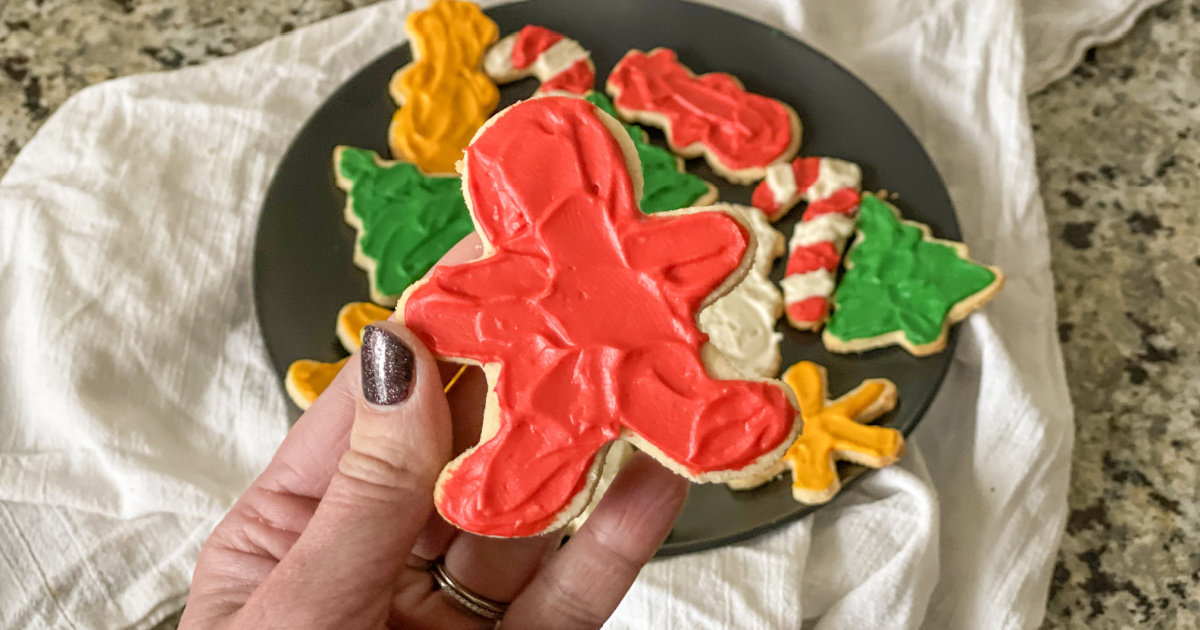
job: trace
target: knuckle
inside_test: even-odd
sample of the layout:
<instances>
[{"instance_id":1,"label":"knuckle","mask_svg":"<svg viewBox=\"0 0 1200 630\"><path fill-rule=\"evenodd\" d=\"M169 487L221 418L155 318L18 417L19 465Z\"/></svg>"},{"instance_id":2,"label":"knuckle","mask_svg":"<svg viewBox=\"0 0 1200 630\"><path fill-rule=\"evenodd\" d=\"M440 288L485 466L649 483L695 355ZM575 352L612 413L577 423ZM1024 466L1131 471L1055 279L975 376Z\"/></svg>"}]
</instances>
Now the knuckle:
<instances>
[{"instance_id":1,"label":"knuckle","mask_svg":"<svg viewBox=\"0 0 1200 630\"><path fill-rule=\"evenodd\" d=\"M600 628L609 616L609 611L602 609L602 604L597 603L596 599L586 586L579 583L564 584L559 582L550 590L546 604L549 610L547 617L556 620L555 626L564 629L581 629Z\"/></svg>"},{"instance_id":2,"label":"knuckle","mask_svg":"<svg viewBox=\"0 0 1200 630\"><path fill-rule=\"evenodd\" d=\"M385 498L399 493L420 492L428 493L436 481L438 470L427 465L422 461L416 462L402 458L395 460L352 449L344 454L339 463L339 472L347 481L348 491L366 495L372 498Z\"/></svg>"}]
</instances>

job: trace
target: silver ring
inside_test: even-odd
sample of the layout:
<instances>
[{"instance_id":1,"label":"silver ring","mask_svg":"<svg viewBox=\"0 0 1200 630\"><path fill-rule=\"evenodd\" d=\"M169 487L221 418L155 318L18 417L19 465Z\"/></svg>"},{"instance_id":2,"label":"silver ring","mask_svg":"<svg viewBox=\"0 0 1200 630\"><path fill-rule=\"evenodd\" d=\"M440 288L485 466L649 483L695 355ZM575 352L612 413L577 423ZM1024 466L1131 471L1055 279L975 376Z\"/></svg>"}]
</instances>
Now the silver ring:
<instances>
[{"instance_id":1,"label":"silver ring","mask_svg":"<svg viewBox=\"0 0 1200 630\"><path fill-rule=\"evenodd\" d=\"M434 562L430 571L438 587L460 605L476 615L491 621L500 621L504 616L509 605L480 596L464 586L451 577L445 567L444 557L440 557Z\"/></svg>"}]
</instances>

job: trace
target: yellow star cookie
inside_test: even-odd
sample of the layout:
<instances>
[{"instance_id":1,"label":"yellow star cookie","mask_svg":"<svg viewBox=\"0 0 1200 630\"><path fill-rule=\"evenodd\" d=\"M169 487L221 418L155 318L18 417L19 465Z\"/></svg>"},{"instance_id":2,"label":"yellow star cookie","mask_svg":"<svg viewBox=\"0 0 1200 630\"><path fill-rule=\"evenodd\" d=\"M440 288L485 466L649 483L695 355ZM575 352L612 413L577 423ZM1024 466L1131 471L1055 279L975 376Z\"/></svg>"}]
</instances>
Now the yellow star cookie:
<instances>
[{"instance_id":1,"label":"yellow star cookie","mask_svg":"<svg viewBox=\"0 0 1200 630\"><path fill-rule=\"evenodd\" d=\"M852 391L835 401L829 402L825 368L810 362L799 362L787 370L782 379L793 389L799 403L804 423L802 433L776 466L760 475L728 483L733 489L749 489L763 484L789 468L793 471L793 495L796 501L807 504L822 504L832 499L841 487L835 461L845 460L873 468L879 468L895 463L905 451L903 435L895 429L865 425L894 408L897 401L896 385L887 379L868 379Z\"/></svg>"}]
</instances>

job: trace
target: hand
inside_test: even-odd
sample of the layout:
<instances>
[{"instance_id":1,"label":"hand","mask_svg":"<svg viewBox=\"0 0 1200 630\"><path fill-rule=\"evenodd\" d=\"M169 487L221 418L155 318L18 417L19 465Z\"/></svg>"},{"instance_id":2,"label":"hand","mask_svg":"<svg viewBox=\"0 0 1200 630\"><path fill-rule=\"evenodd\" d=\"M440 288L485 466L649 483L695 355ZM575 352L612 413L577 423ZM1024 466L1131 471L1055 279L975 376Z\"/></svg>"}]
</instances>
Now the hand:
<instances>
[{"instance_id":1,"label":"hand","mask_svg":"<svg viewBox=\"0 0 1200 630\"><path fill-rule=\"evenodd\" d=\"M560 548L560 533L524 539L495 539L459 532L433 510L433 487L444 463L477 440L486 383L480 370L467 370L447 396L441 390L459 366L438 363L410 331L393 322L381 322L367 336L362 359L354 356L330 387L296 423L271 462L212 533L201 552L180 628L490 628L494 623L464 609L437 586L429 570L432 560L443 556L445 569L458 583L484 598L511 604L501 623L506 627L594 628L607 619L665 537L686 498L687 483L640 452L623 470L583 528ZM461 243L443 262L471 260L478 256L478 239Z\"/></svg>"}]
</instances>

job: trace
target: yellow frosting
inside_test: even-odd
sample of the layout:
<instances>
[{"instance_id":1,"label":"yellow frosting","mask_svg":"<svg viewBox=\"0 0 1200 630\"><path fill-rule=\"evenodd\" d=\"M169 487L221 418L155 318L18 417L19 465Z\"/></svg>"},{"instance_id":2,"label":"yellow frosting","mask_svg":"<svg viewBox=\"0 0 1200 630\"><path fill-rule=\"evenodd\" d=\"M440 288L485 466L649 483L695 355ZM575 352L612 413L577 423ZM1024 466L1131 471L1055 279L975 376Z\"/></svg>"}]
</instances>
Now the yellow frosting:
<instances>
[{"instance_id":1,"label":"yellow frosting","mask_svg":"<svg viewBox=\"0 0 1200 630\"><path fill-rule=\"evenodd\" d=\"M413 48L415 61L401 69L392 86L393 95L402 106L395 114L390 131L390 140L393 156L411 161L427 173L453 173L466 145L498 105L499 95L496 87L480 68L484 52L498 38L498 28L474 3L457 0L437 0L428 9L411 13L405 23Z\"/></svg>"},{"instance_id":2,"label":"yellow frosting","mask_svg":"<svg viewBox=\"0 0 1200 630\"><path fill-rule=\"evenodd\" d=\"M361 337L363 329L367 326L376 322L386 320L393 314L393 310L368 302L353 302L344 306L338 313L337 325L340 336L349 341L353 341L353 347L346 347L347 351L352 351L361 347Z\"/></svg>"},{"instance_id":3,"label":"yellow frosting","mask_svg":"<svg viewBox=\"0 0 1200 630\"><path fill-rule=\"evenodd\" d=\"M894 400L883 409L877 405L882 397L895 386L885 379L871 379L833 403L828 402L824 371L813 362L801 362L792 366L782 378L795 392L804 422L802 433L783 457L793 470L793 487L815 493L827 490L839 482L835 461L844 458L840 453L857 453L872 459L895 460L904 450L903 436L895 429L859 424L869 410L875 417L894 407Z\"/></svg>"},{"instance_id":4,"label":"yellow frosting","mask_svg":"<svg viewBox=\"0 0 1200 630\"><path fill-rule=\"evenodd\" d=\"M296 404L302 409L307 409L330 384L350 358L347 357L335 363L326 363L310 360L299 360L292 363L289 367L285 380L288 393Z\"/></svg>"}]
</instances>

